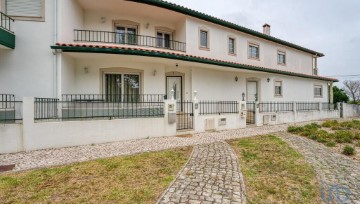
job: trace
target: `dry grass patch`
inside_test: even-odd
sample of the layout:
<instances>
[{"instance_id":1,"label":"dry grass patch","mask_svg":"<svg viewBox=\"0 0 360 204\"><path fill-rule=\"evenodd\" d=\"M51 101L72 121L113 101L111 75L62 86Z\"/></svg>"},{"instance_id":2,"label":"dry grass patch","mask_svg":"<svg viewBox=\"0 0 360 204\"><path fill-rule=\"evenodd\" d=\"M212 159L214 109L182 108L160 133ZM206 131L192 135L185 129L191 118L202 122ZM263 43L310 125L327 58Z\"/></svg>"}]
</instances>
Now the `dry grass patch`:
<instances>
[{"instance_id":1,"label":"dry grass patch","mask_svg":"<svg viewBox=\"0 0 360 204\"><path fill-rule=\"evenodd\" d=\"M245 179L247 202L250 203L292 203L296 204L303 203L321 203L320 194L320 185L317 181L315 171L304 159L301 155L280 139L274 136L259 136L250 138L235 140L229 142L237 153Z\"/></svg>"},{"instance_id":2,"label":"dry grass patch","mask_svg":"<svg viewBox=\"0 0 360 204\"><path fill-rule=\"evenodd\" d=\"M191 151L190 147L171 150L105 159L100 159L93 161L80 163L58 167L8 174L4 175L0 175L0 197L1 203L132 203L155 203L157 199L175 177L177 173L187 161Z\"/></svg>"}]
</instances>

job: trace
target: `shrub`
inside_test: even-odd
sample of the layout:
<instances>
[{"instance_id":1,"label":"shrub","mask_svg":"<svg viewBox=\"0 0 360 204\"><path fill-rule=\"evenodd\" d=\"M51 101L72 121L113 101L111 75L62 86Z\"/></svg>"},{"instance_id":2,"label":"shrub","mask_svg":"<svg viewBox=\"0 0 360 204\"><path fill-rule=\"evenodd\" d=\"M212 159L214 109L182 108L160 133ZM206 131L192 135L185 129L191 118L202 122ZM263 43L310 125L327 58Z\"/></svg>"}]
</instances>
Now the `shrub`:
<instances>
[{"instance_id":1,"label":"shrub","mask_svg":"<svg viewBox=\"0 0 360 204\"><path fill-rule=\"evenodd\" d=\"M343 154L348 155L354 155L355 153L355 149L353 147L346 145L348 146L345 146L343 150Z\"/></svg>"},{"instance_id":2,"label":"shrub","mask_svg":"<svg viewBox=\"0 0 360 204\"><path fill-rule=\"evenodd\" d=\"M336 145L336 143L332 141L330 141L326 143L326 146L331 147L335 147Z\"/></svg>"},{"instance_id":3,"label":"shrub","mask_svg":"<svg viewBox=\"0 0 360 204\"><path fill-rule=\"evenodd\" d=\"M360 147L360 140L356 145L356 146Z\"/></svg>"},{"instance_id":4,"label":"shrub","mask_svg":"<svg viewBox=\"0 0 360 204\"><path fill-rule=\"evenodd\" d=\"M355 134L354 132L354 139L359 140L360 140L360 132L356 132Z\"/></svg>"},{"instance_id":5,"label":"shrub","mask_svg":"<svg viewBox=\"0 0 360 204\"><path fill-rule=\"evenodd\" d=\"M319 136L318 136L316 140L318 142L323 143L327 143L327 139L323 137Z\"/></svg>"},{"instance_id":6,"label":"shrub","mask_svg":"<svg viewBox=\"0 0 360 204\"><path fill-rule=\"evenodd\" d=\"M317 140L318 138L316 134L311 134L309 138L313 140Z\"/></svg>"},{"instance_id":7,"label":"shrub","mask_svg":"<svg viewBox=\"0 0 360 204\"><path fill-rule=\"evenodd\" d=\"M338 125L338 121L336 120L328 120L330 121L325 121L322 125L322 127L326 127L329 128L335 126L336 126Z\"/></svg>"},{"instance_id":8,"label":"shrub","mask_svg":"<svg viewBox=\"0 0 360 204\"><path fill-rule=\"evenodd\" d=\"M353 133L351 131L347 131L341 130L340 131L336 131L335 136L335 141L339 143L351 143L353 138Z\"/></svg>"},{"instance_id":9,"label":"shrub","mask_svg":"<svg viewBox=\"0 0 360 204\"><path fill-rule=\"evenodd\" d=\"M293 133L299 133L303 131L305 129L303 127L297 126L289 126L288 128L288 132Z\"/></svg>"},{"instance_id":10,"label":"shrub","mask_svg":"<svg viewBox=\"0 0 360 204\"><path fill-rule=\"evenodd\" d=\"M316 123L310 123L312 124L305 125L304 128L307 129L312 130L316 130L321 127L321 126Z\"/></svg>"}]
</instances>

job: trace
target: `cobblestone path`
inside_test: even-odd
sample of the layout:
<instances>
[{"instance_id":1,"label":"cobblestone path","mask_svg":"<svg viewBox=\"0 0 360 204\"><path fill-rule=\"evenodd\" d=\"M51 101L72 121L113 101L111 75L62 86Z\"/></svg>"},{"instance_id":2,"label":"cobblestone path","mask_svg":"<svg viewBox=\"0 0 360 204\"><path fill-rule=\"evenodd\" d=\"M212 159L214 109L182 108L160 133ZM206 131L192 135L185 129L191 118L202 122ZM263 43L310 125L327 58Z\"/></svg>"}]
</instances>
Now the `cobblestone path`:
<instances>
[{"instance_id":1,"label":"cobblestone path","mask_svg":"<svg viewBox=\"0 0 360 204\"><path fill-rule=\"evenodd\" d=\"M303 137L294 135L284 132L280 132L275 134L304 155L305 159L312 165L313 165L317 173L318 178L322 185L321 189L322 195L322 199L327 203L351 203L360 204L360 163L357 162L345 156L332 151L331 149L321 144Z\"/></svg>"},{"instance_id":2,"label":"cobblestone path","mask_svg":"<svg viewBox=\"0 0 360 204\"><path fill-rule=\"evenodd\" d=\"M158 203L171 203L180 203L207 204L220 203L224 204L231 203L245 203L245 188L242 175L239 168L239 164L236 155L228 144L224 142L217 142L209 144L203 144L195 146L191 157L189 161L182 171L178 175L176 179L159 199Z\"/></svg>"}]
</instances>

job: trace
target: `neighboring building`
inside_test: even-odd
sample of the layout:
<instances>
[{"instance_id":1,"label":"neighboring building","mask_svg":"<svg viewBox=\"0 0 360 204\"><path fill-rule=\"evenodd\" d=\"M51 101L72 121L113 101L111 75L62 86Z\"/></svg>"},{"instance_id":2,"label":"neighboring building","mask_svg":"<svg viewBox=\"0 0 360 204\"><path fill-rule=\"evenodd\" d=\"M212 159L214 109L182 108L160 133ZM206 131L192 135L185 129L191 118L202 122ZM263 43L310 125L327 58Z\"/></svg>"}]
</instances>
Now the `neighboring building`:
<instances>
[{"instance_id":1,"label":"neighboring building","mask_svg":"<svg viewBox=\"0 0 360 204\"><path fill-rule=\"evenodd\" d=\"M331 92L334 79L318 76L317 59L323 54L274 37L270 35L270 25L264 24L262 33L180 6L160 0L45 0L0 0L1 21L0 36L0 93L8 93L15 94L18 100L27 97L57 98L63 101L83 101L92 102L98 100L117 101L117 95L140 96L153 101L164 95L169 99L173 90L176 101L193 101L197 91L197 101L248 101L250 105L254 101L286 102L290 101L323 103L332 102ZM184 112L184 105L180 105L177 112Z\"/></svg>"}]
</instances>

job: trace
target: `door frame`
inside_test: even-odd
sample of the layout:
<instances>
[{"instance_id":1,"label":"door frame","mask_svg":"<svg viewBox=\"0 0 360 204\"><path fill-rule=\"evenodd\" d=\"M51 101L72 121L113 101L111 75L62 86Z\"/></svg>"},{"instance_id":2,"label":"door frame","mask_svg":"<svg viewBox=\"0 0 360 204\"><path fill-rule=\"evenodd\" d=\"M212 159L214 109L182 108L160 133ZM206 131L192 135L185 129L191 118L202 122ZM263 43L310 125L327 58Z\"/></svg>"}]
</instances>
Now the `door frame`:
<instances>
[{"instance_id":1,"label":"door frame","mask_svg":"<svg viewBox=\"0 0 360 204\"><path fill-rule=\"evenodd\" d=\"M248 101L248 82L256 82L256 86L257 100L255 101L261 101L260 85L261 79L257 78L247 78L246 81L246 101Z\"/></svg>"},{"instance_id":2,"label":"door frame","mask_svg":"<svg viewBox=\"0 0 360 204\"><path fill-rule=\"evenodd\" d=\"M172 99L170 97L172 96L168 96L168 78L173 78L177 77L176 78L180 77L181 81L180 92L181 92L180 96L181 94L181 100L179 101L183 101L183 95L184 97L183 92L183 76L177 75L173 75L175 76L166 76L165 85L166 92L167 98L168 100Z\"/></svg>"}]
</instances>

